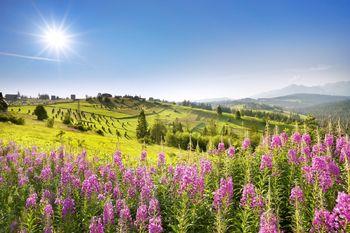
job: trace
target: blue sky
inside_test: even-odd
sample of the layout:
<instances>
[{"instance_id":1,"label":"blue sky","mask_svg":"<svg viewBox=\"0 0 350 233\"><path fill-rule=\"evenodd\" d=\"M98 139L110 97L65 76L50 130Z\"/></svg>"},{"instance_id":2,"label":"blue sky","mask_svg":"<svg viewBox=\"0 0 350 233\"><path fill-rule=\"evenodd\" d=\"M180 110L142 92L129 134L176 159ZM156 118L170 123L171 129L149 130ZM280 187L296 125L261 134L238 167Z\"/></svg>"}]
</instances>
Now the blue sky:
<instances>
[{"instance_id":1,"label":"blue sky","mask_svg":"<svg viewBox=\"0 0 350 233\"><path fill-rule=\"evenodd\" d=\"M135 94L172 100L195 99L222 97L241 98L294 83L309 85L316 85L350 79L350 1L339 0L277 1L190 1L186 0L168 1L53 1L1 0L0 8L0 90L6 93L19 91L27 95L35 96L39 93L46 93L64 96L74 93L79 96L94 95L99 92L108 92L114 94ZM74 36L70 44L71 51L65 51L66 55L60 54L60 62L34 59L29 57L57 58L57 54L51 51L40 52L46 46L35 36L43 33L41 29L45 25L44 20L51 25L60 23L65 18L66 33ZM9 53L27 57L8 56Z\"/></svg>"}]
</instances>

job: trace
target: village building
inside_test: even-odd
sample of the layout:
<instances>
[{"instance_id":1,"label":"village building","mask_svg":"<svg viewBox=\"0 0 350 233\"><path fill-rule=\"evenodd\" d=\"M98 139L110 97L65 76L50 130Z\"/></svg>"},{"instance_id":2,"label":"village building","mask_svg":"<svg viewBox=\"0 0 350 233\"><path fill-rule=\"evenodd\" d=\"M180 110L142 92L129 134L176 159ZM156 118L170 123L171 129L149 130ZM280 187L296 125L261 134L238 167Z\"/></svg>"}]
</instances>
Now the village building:
<instances>
[{"instance_id":1,"label":"village building","mask_svg":"<svg viewBox=\"0 0 350 233\"><path fill-rule=\"evenodd\" d=\"M45 100L49 100L50 98L48 94L39 94L39 99Z\"/></svg>"}]
</instances>

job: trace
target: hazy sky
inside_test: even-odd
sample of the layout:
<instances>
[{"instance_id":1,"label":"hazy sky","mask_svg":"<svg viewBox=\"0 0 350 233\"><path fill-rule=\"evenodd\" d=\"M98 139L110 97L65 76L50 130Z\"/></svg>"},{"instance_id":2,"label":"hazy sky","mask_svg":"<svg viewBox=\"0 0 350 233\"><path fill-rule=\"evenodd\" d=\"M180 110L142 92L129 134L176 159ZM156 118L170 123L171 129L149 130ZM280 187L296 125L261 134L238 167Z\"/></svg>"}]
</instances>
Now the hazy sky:
<instances>
[{"instance_id":1,"label":"hazy sky","mask_svg":"<svg viewBox=\"0 0 350 233\"><path fill-rule=\"evenodd\" d=\"M251 1L247 0L237 1L191 1L187 0L161 1L76 1L50 0L32 1L0 0L0 91L7 93L20 91L24 94L35 96L39 93L59 94L63 97L75 92L78 96L93 95L99 92L108 92L114 94L135 94L172 100L195 99L219 97L245 97L261 92L285 86L292 83L314 85L350 79L350 1L330 0ZM58 25L64 20L67 35L75 36L70 39L70 50L65 50L58 55L52 51L43 51L46 45L37 37L45 33L45 20L48 25Z\"/></svg>"}]
</instances>

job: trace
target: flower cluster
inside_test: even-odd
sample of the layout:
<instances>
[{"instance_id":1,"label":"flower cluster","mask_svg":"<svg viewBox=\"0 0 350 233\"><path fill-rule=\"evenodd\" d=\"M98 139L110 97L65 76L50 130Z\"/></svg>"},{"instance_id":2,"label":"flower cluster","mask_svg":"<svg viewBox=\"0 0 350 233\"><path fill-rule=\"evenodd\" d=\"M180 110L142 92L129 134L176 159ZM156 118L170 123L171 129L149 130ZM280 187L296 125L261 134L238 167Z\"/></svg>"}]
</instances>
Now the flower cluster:
<instances>
[{"instance_id":1,"label":"flower cluster","mask_svg":"<svg viewBox=\"0 0 350 233\"><path fill-rule=\"evenodd\" d=\"M340 170L339 168L330 156L315 156L312 160L312 165L310 166L305 166L304 165L303 170L306 180L310 183L314 183L317 178L318 183L323 190L324 191L326 191L333 186L333 185L338 179L340 174Z\"/></svg>"},{"instance_id":2,"label":"flower cluster","mask_svg":"<svg viewBox=\"0 0 350 233\"><path fill-rule=\"evenodd\" d=\"M261 207L264 205L262 197L256 193L256 191L255 186L251 183L247 183L243 188L242 196L240 201L240 205L244 207L248 207L252 208Z\"/></svg>"},{"instance_id":3,"label":"flower cluster","mask_svg":"<svg viewBox=\"0 0 350 233\"><path fill-rule=\"evenodd\" d=\"M260 219L260 226L259 233L277 233L279 232L277 219L275 215L272 213L268 211L261 214Z\"/></svg>"},{"instance_id":4,"label":"flower cluster","mask_svg":"<svg viewBox=\"0 0 350 233\"><path fill-rule=\"evenodd\" d=\"M222 206L227 207L231 203L233 194L233 184L232 179L233 178L229 177L225 179L222 178L220 181L220 185L219 189L214 192L214 198L213 205L216 210L218 210Z\"/></svg>"},{"instance_id":5,"label":"flower cluster","mask_svg":"<svg viewBox=\"0 0 350 233\"><path fill-rule=\"evenodd\" d=\"M303 202L304 198L304 195L302 189L301 190L300 186L296 186L292 188L290 196L290 200L293 202Z\"/></svg>"},{"instance_id":6,"label":"flower cluster","mask_svg":"<svg viewBox=\"0 0 350 233\"><path fill-rule=\"evenodd\" d=\"M270 154L266 154L268 155L262 155L261 160L260 166L260 170L265 170L266 167L268 169L271 170L273 166L272 158L272 155Z\"/></svg>"}]
</instances>

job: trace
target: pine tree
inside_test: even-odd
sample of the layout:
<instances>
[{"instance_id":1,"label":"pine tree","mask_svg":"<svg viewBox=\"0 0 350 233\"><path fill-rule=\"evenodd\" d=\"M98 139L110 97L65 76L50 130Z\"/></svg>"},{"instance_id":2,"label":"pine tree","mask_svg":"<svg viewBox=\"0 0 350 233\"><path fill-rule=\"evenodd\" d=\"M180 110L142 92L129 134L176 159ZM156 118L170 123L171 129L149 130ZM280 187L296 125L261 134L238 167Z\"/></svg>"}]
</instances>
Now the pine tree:
<instances>
[{"instance_id":1,"label":"pine tree","mask_svg":"<svg viewBox=\"0 0 350 233\"><path fill-rule=\"evenodd\" d=\"M222 114L222 109L220 105L217 107L217 113L220 117Z\"/></svg>"},{"instance_id":2,"label":"pine tree","mask_svg":"<svg viewBox=\"0 0 350 233\"><path fill-rule=\"evenodd\" d=\"M148 130L147 132L148 125L146 120L146 116L145 115L144 110L141 110L141 111L138 118L138 124L136 130L136 134L138 139L143 139L146 135L147 137Z\"/></svg>"},{"instance_id":3,"label":"pine tree","mask_svg":"<svg viewBox=\"0 0 350 233\"><path fill-rule=\"evenodd\" d=\"M236 118L236 119L240 120L241 118L241 113L238 109L235 114Z\"/></svg>"}]
</instances>

